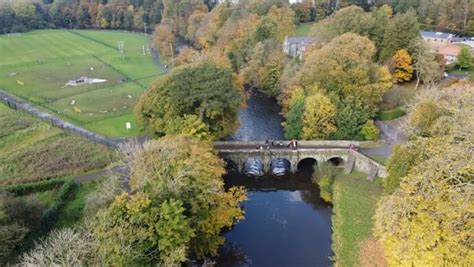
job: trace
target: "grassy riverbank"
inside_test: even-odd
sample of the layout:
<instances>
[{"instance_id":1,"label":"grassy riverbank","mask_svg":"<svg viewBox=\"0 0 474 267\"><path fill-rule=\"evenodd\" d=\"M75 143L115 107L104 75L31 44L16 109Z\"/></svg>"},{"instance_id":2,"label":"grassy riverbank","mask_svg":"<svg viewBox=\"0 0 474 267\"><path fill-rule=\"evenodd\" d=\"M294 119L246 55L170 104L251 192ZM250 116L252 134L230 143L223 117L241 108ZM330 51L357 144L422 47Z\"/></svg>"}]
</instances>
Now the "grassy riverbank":
<instances>
[{"instance_id":1,"label":"grassy riverbank","mask_svg":"<svg viewBox=\"0 0 474 267\"><path fill-rule=\"evenodd\" d=\"M342 266L346 267L359 265L360 251L361 245L366 241L370 240L372 236L372 232L373 222L372 218L375 212L377 202L382 195L383 191L381 184L377 181L368 181L366 174L356 172L349 175L344 175L336 178L333 189L333 194L334 214L332 219L333 223L333 237L332 235L335 266Z\"/></svg>"}]
</instances>

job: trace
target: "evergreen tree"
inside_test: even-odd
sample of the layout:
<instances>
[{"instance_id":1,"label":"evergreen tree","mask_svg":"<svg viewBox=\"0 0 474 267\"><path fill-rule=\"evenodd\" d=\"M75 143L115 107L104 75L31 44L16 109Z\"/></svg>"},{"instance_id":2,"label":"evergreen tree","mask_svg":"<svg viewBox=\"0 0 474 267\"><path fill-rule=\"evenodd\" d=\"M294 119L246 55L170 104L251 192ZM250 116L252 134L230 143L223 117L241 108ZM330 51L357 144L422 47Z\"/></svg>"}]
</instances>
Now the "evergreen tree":
<instances>
[{"instance_id":1,"label":"evergreen tree","mask_svg":"<svg viewBox=\"0 0 474 267\"><path fill-rule=\"evenodd\" d=\"M465 69L470 68L472 65L472 56L469 48L467 47L463 47L460 52L458 56L458 64L460 68L460 70L464 68Z\"/></svg>"},{"instance_id":2,"label":"evergreen tree","mask_svg":"<svg viewBox=\"0 0 474 267\"><path fill-rule=\"evenodd\" d=\"M414 10L410 10L405 13L400 13L395 16L389 25L385 32L382 48L380 55L380 60L384 61L390 58L394 55L396 51L402 49L407 49L412 55L411 44L419 38L419 30L416 12Z\"/></svg>"}]
</instances>

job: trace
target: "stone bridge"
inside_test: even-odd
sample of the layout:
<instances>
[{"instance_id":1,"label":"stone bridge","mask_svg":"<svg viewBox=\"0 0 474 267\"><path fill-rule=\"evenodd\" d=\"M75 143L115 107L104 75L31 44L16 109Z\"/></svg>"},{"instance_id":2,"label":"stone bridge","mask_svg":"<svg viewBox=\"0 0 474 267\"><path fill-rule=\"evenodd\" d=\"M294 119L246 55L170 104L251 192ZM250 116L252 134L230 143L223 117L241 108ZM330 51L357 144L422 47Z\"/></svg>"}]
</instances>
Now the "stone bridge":
<instances>
[{"instance_id":1,"label":"stone bridge","mask_svg":"<svg viewBox=\"0 0 474 267\"><path fill-rule=\"evenodd\" d=\"M270 173L272 164L276 160L286 160L290 170L293 173L297 171L302 162L309 161L318 164L326 162L338 167L343 168L345 173L350 173L354 170L363 172L368 174L369 180L378 177L386 177L387 173L385 167L372 159L357 151L349 148L351 144L357 147L364 147L373 146L374 142L340 141L298 141L298 148L288 148L289 141L275 141L276 144L280 143L284 146L269 146L263 142L251 142L229 141L227 142L216 142L215 147L221 157L229 164L235 165L239 172L244 171L245 165L248 160L260 161L265 173Z\"/></svg>"}]
</instances>

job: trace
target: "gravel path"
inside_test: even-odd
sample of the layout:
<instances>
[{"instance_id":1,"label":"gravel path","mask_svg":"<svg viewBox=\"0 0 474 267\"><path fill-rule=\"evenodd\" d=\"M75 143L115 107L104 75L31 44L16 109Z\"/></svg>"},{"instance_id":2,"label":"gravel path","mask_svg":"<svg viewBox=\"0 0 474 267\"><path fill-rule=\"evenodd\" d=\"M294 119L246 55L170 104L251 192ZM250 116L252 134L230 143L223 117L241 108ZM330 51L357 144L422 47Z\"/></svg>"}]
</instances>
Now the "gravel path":
<instances>
[{"instance_id":1,"label":"gravel path","mask_svg":"<svg viewBox=\"0 0 474 267\"><path fill-rule=\"evenodd\" d=\"M405 143L407 140L407 136L404 129L407 122L407 116L403 116L397 119L389 121L376 121L375 123L380 130L380 141L382 144L380 147L363 149L359 150L363 153L371 157L377 156L390 157L393 151L394 145L399 144Z\"/></svg>"}]
</instances>

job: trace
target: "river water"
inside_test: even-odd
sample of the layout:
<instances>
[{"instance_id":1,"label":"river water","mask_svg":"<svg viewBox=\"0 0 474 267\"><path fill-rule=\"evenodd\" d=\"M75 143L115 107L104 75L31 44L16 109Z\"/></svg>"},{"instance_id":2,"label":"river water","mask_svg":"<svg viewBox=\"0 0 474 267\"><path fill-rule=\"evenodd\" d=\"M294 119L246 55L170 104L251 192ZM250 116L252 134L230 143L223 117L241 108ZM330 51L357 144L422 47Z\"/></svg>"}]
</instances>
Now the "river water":
<instances>
[{"instance_id":1,"label":"river water","mask_svg":"<svg viewBox=\"0 0 474 267\"><path fill-rule=\"evenodd\" d=\"M248 191L248 200L243 203L246 217L224 233L226 240L225 245L219 250L219 256L216 260L218 266L269 266L273 267L330 266L331 246L331 207L320 198L317 187L311 183L312 165L302 164L301 171L296 174L277 177L267 175L257 178L235 173L228 174L225 178L226 187L237 185L244 186ZM240 120L240 128L228 139L233 140L283 140L282 120L279 114L280 108L274 98L270 98L257 92L252 92L246 108L242 109L239 116Z\"/></svg>"}]
</instances>

